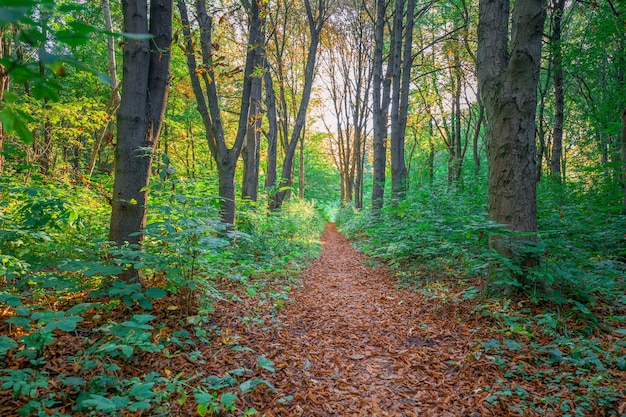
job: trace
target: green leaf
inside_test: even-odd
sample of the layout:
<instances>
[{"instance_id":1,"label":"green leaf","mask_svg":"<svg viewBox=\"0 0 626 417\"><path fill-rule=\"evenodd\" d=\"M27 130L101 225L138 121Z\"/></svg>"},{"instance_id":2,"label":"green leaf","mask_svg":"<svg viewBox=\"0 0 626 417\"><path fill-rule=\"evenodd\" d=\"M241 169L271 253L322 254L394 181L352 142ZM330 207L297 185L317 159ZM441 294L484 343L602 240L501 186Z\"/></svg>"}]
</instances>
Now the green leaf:
<instances>
[{"instance_id":1,"label":"green leaf","mask_svg":"<svg viewBox=\"0 0 626 417\"><path fill-rule=\"evenodd\" d=\"M10 349L14 349L18 346L17 342L11 338L7 336L0 336L0 357L4 357Z\"/></svg>"},{"instance_id":2,"label":"green leaf","mask_svg":"<svg viewBox=\"0 0 626 417\"><path fill-rule=\"evenodd\" d=\"M222 394L220 398L220 403L225 409L229 410L234 408L235 403L237 399L237 395L235 393L231 392L227 392L223 394Z\"/></svg>"},{"instance_id":3,"label":"green leaf","mask_svg":"<svg viewBox=\"0 0 626 417\"><path fill-rule=\"evenodd\" d=\"M127 405L129 401L128 397L123 397L115 396L111 398L104 397L104 396L95 394L91 394L89 399L83 400L81 403L82 406L95 408L97 411L101 411L105 413L113 413L118 410L119 410Z\"/></svg>"},{"instance_id":4,"label":"green leaf","mask_svg":"<svg viewBox=\"0 0 626 417\"><path fill-rule=\"evenodd\" d=\"M153 299L159 299L163 298L167 295L166 291L160 288L154 287L150 288L149 288L145 291L145 295Z\"/></svg>"},{"instance_id":5,"label":"green leaf","mask_svg":"<svg viewBox=\"0 0 626 417\"><path fill-rule=\"evenodd\" d=\"M550 350L550 363L553 364L560 364L564 359L561 351L557 348L556 347Z\"/></svg>"},{"instance_id":6,"label":"green leaf","mask_svg":"<svg viewBox=\"0 0 626 417\"><path fill-rule=\"evenodd\" d=\"M86 381L82 378L78 377L67 377L62 380L62 384L68 385L75 386L73 387L78 387L86 385Z\"/></svg>"},{"instance_id":7,"label":"green leaf","mask_svg":"<svg viewBox=\"0 0 626 417\"><path fill-rule=\"evenodd\" d=\"M143 324L147 323L156 318L154 317L156 316L149 314L135 314L137 315L133 315L132 320L133 320L138 323Z\"/></svg>"},{"instance_id":8,"label":"green leaf","mask_svg":"<svg viewBox=\"0 0 626 417\"><path fill-rule=\"evenodd\" d=\"M615 333L622 335L626 335L626 329L619 329L615 330Z\"/></svg>"},{"instance_id":9,"label":"green leaf","mask_svg":"<svg viewBox=\"0 0 626 417\"><path fill-rule=\"evenodd\" d=\"M241 384L239 385L239 389L244 393L248 392L252 390L259 385L265 385L271 390L274 392L277 392L275 388L270 383L263 379L258 378L245 381Z\"/></svg>"},{"instance_id":10,"label":"green leaf","mask_svg":"<svg viewBox=\"0 0 626 417\"><path fill-rule=\"evenodd\" d=\"M258 359L258 366L269 371L270 372L275 373L274 362L268 359L261 355Z\"/></svg>"},{"instance_id":11,"label":"green leaf","mask_svg":"<svg viewBox=\"0 0 626 417\"><path fill-rule=\"evenodd\" d=\"M0 294L0 302L4 302L5 303L10 307L22 307L23 305L21 301L17 296L9 294Z\"/></svg>"},{"instance_id":12,"label":"green leaf","mask_svg":"<svg viewBox=\"0 0 626 417\"><path fill-rule=\"evenodd\" d=\"M78 316L66 316L68 317L64 317L57 320L56 327L62 330L67 332L75 330L76 326L78 322L83 321L83 318Z\"/></svg>"},{"instance_id":13,"label":"green leaf","mask_svg":"<svg viewBox=\"0 0 626 417\"><path fill-rule=\"evenodd\" d=\"M523 345L514 340L508 339L506 339L503 341L504 343L510 351L515 351L519 350L523 348Z\"/></svg>"}]
</instances>

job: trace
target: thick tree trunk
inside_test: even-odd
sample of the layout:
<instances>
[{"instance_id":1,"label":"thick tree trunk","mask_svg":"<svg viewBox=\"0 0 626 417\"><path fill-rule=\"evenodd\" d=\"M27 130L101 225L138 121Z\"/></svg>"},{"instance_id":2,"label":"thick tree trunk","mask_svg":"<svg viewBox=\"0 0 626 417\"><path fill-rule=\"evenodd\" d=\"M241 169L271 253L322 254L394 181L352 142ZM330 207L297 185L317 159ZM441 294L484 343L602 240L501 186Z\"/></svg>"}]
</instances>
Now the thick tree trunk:
<instances>
[{"instance_id":1,"label":"thick tree trunk","mask_svg":"<svg viewBox=\"0 0 626 417\"><path fill-rule=\"evenodd\" d=\"M561 25L565 4L565 0L553 0L553 29L551 38L552 56L554 72L555 117L552 141L552 149L550 165L550 171L552 180L559 182L563 179L561 170L562 156L563 125L564 119L564 94L561 40Z\"/></svg>"},{"instance_id":2,"label":"thick tree trunk","mask_svg":"<svg viewBox=\"0 0 626 417\"><path fill-rule=\"evenodd\" d=\"M248 121L248 130L246 136L245 146L242 152L244 163L242 193L242 198L256 202L258 199L260 155L260 144L262 120L262 114L261 109L263 80L263 76L254 76L252 80ZM264 47L265 43L264 18L258 17L260 26L257 44L255 45L254 64L255 68L265 68L265 62Z\"/></svg>"},{"instance_id":3,"label":"thick tree trunk","mask_svg":"<svg viewBox=\"0 0 626 417\"><path fill-rule=\"evenodd\" d=\"M400 125L400 116L401 75L404 8L407 0L395 0L391 38L391 55L390 59L391 71L391 99L390 122L390 142L392 201L393 204L404 195L405 186L406 168L404 165L404 143Z\"/></svg>"},{"instance_id":4,"label":"thick tree trunk","mask_svg":"<svg viewBox=\"0 0 626 417\"><path fill-rule=\"evenodd\" d=\"M477 67L481 91L485 106L487 122L487 153L489 165L488 210L489 219L503 225L512 232L537 232L536 203L536 171L535 116L537 105L537 89L543 29L545 18L545 2L541 0L516 1L513 8L510 53L508 42L509 2L498 0L481 0L479 14ZM533 266L538 260L519 252L519 247L504 235L493 235L490 241L493 248L503 256L517 258L523 266ZM522 239L533 240L537 238L525 237Z\"/></svg>"},{"instance_id":5,"label":"thick tree trunk","mask_svg":"<svg viewBox=\"0 0 626 417\"><path fill-rule=\"evenodd\" d=\"M231 161L234 157L233 152L229 151L229 157L223 159L218 165L218 174L221 218L222 222L228 225L234 225L236 217L236 184L235 186L236 161Z\"/></svg>"},{"instance_id":6,"label":"thick tree trunk","mask_svg":"<svg viewBox=\"0 0 626 417\"><path fill-rule=\"evenodd\" d=\"M375 215L383 208L386 171L386 164L387 154L386 150L387 122L388 108L390 99L389 95L390 85L389 77L383 78L383 54L384 40L384 29L386 22L386 0L376 0L376 16L374 36L373 73L373 149L373 173L372 196L372 210ZM389 71L393 64L389 62L387 67Z\"/></svg>"},{"instance_id":7,"label":"thick tree trunk","mask_svg":"<svg viewBox=\"0 0 626 417\"><path fill-rule=\"evenodd\" d=\"M412 63L413 65L412 47L415 7L415 0L396 0L395 21L394 30L397 30L394 48L394 78L393 85L394 91L392 99L391 142L392 190L394 201L404 197L407 189L407 169L405 159L405 143L411 73ZM402 35L404 8L406 2L406 21L404 25L404 39Z\"/></svg>"},{"instance_id":8,"label":"thick tree trunk","mask_svg":"<svg viewBox=\"0 0 626 417\"><path fill-rule=\"evenodd\" d=\"M146 187L149 181L153 152L156 146L165 110L168 92L170 71L170 48L172 40L172 2L151 2L150 13L150 25L148 29L148 10L146 0L127 0L123 2L124 32L136 34L151 34L153 39L128 42L124 43L123 90L118 117L118 138L115 155L115 173L109 239L119 245L126 243L137 244L142 240L146 220L147 196ZM121 277L133 281L139 275L132 267Z\"/></svg>"}]
</instances>

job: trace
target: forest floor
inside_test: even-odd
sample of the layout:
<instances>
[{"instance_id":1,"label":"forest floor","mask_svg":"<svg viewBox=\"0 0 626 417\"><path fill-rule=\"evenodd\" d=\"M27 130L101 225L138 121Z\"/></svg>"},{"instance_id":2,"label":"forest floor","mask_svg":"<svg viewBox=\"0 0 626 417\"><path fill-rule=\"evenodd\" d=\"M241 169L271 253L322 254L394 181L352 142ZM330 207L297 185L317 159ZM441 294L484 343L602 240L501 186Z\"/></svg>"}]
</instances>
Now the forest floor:
<instances>
[{"instance_id":1,"label":"forest floor","mask_svg":"<svg viewBox=\"0 0 626 417\"><path fill-rule=\"evenodd\" d=\"M473 357L479 325L460 320L460 309L444 306L436 300L426 298L415 292L397 288L396 283L385 268L368 266L367 258L353 249L347 239L330 222L322 235L323 253L302 274L303 286L293 294L293 302L280 311L279 320L282 326L272 337L274 343L263 343L267 358L273 360L279 369L272 380L278 390L294 397L288 404L268 404L258 410L268 415L285 416L477 416L502 415L502 410L496 410L484 400L489 394L484 388L500 377L499 369L488 361L478 361Z\"/></svg>"},{"instance_id":2,"label":"forest floor","mask_svg":"<svg viewBox=\"0 0 626 417\"><path fill-rule=\"evenodd\" d=\"M157 351L145 351L152 344L138 344L134 355L126 360L106 354L99 364L84 366L78 359L89 346L100 346L97 332L65 333L44 349L46 360L41 370L51 379L48 385L39 387L37 397L56 399L45 411L77 415L74 406L80 401L80 388L56 382L73 375L94 384L120 382L125 389L103 388L137 402L137 412L124 411L119 415L130 416L162 415L179 416L212 415L229 416L304 417L325 416L329 417L496 416L564 416L571 405L585 401L586 392L571 383L578 375L577 369L568 363L552 364L528 349L527 334L507 334L503 346L492 350L488 347L502 339L505 326L477 310L477 300L466 299L453 280L439 284L446 289L428 291L403 288L387 269L354 250L347 239L329 222L322 236L323 254L300 273L298 279L270 276L259 279L257 291L246 290L235 281L223 278L217 287L228 296L216 301L209 317L199 324L172 307L176 300L164 298L150 310L156 328L149 338L164 347ZM13 397L7 385L0 388L0 415L14 415L26 400ZM626 404L623 397L607 401L610 408L590 406L584 415L624 415ZM5 362L11 370L29 366L26 358L11 354ZM148 375L159 375L149 393L140 389L141 381L148 381ZM128 313L121 310L110 312L117 323L124 320ZM99 327L95 316L80 323L92 329ZM169 392L159 403L152 392ZM625 372L610 370L617 382ZM500 301L481 300L497 309ZM154 404L158 408L141 410L141 405ZM134 392L143 392L146 400L142 403ZM222 411L212 414L208 404ZM188 342L180 343L186 331ZM107 403L107 398L93 397Z\"/></svg>"},{"instance_id":3,"label":"forest floor","mask_svg":"<svg viewBox=\"0 0 626 417\"><path fill-rule=\"evenodd\" d=\"M389 271L355 250L331 222L322 235L323 250L321 256L302 272L300 278L302 285L291 293L289 302L276 313L273 327L241 325L244 303L232 309L223 310L216 306L216 310L222 313L218 327L229 327L239 336L238 343L253 348L255 352L274 362L276 372L261 375L275 387L279 395L265 388L245 397L246 405L259 411L259 415L288 417L295 416L364 416L373 417L398 416L493 416L520 415L519 409L513 412L508 403L499 402L493 395L503 381L506 370L494 364L492 357L483 353L481 341L494 337L483 317L472 311L476 304L459 298L449 300L400 287ZM217 368L212 372L225 372L224 365L254 367L252 360L234 360L228 354L215 356ZM543 381L521 381L530 397L540 397L547 394ZM566 399L570 394L566 387L550 388L551 393ZM520 352L519 362L527 363L533 360ZM526 410L525 415L556 415Z\"/></svg>"}]
</instances>

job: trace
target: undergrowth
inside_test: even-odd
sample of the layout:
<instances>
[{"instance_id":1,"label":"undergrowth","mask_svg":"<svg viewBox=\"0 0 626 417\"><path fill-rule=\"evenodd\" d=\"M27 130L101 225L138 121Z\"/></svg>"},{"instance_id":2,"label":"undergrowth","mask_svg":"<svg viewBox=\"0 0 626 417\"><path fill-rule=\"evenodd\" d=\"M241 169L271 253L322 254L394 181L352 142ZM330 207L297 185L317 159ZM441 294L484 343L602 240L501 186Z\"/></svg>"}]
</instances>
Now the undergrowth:
<instances>
[{"instance_id":1,"label":"undergrowth","mask_svg":"<svg viewBox=\"0 0 626 417\"><path fill-rule=\"evenodd\" d=\"M206 355L246 353L255 356L249 347L239 344L237 334L213 324L220 311L215 311L216 302L241 302L244 298L274 310L281 308L294 281L298 268L320 253L319 238L324 222L313 204L295 200L279 212L268 212L266 202L240 207L236 232L230 232L218 221L217 200L202 181L169 184L157 182L152 189L146 237L141 248L116 247L105 240L109 210L103 199L107 186L55 183L19 185L8 178L0 186L0 303L2 315L0 350L0 413L47 416L147 413L151 415L168 415L178 409L191 407L200 416L236 411L240 415L255 415L255 408L247 406L243 398L260 389L274 391L262 374L274 371L272 362L258 355L253 367L240 366L218 376L200 370L212 359ZM140 271L141 283L117 282L115 275L131 263ZM240 320L248 325L262 322L261 308ZM177 370L176 360L183 355L194 371Z\"/></svg>"},{"instance_id":2,"label":"undergrowth","mask_svg":"<svg viewBox=\"0 0 626 417\"><path fill-rule=\"evenodd\" d=\"M395 203L388 202L376 218L368 210L358 211L346 206L338 213L336 223L359 249L389 266L398 279L398 285L408 286L444 303L472 302L472 314L480 315L492 331L493 339L479 341L475 351L477 356L485 354L503 371L503 377L495 386L482 387L490 393L487 401L521 415L531 412L541 415L583 416L592 414L615 415L625 412L623 382L626 372L626 288L625 241L626 219L616 198L610 193L597 194L570 185L568 189L545 183L540 187L538 205L539 242L519 249L541 259L538 266L530 270L489 250L489 233L504 233L498 225L487 221L485 187L479 182L466 186L464 191L452 189L442 193L445 185L437 184L412 190L407 198ZM496 281L517 288L518 292L506 298L487 293L490 274L496 276ZM520 388L519 381L535 381L546 386L546 394L541 400ZM528 278L520 283L520 274Z\"/></svg>"}]
</instances>

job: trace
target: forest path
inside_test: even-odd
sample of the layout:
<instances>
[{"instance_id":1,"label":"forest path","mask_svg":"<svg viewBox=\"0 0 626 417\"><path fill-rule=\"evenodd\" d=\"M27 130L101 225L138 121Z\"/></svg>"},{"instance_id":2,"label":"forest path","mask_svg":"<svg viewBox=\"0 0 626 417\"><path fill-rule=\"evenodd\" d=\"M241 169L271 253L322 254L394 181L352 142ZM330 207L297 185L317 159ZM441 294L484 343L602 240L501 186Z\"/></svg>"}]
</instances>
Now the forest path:
<instances>
[{"instance_id":1,"label":"forest path","mask_svg":"<svg viewBox=\"0 0 626 417\"><path fill-rule=\"evenodd\" d=\"M334 224L329 222L322 237L323 253L302 273L303 286L293 293L293 302L281 309L278 317L281 327L261 348L269 359L274 361L277 370L272 381L281 394L293 396L293 400L282 404L276 401L262 406L259 411L269 416L493 416L483 401L488 394L479 388L493 382L494 369L486 370L487 362L477 363L471 354L477 343L470 332L470 325L456 320L454 308L444 308L440 302L411 291L396 288L394 280L386 269L366 266L366 257L353 249L347 239L338 232Z\"/></svg>"}]
</instances>

